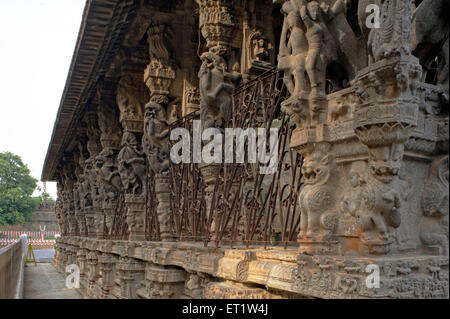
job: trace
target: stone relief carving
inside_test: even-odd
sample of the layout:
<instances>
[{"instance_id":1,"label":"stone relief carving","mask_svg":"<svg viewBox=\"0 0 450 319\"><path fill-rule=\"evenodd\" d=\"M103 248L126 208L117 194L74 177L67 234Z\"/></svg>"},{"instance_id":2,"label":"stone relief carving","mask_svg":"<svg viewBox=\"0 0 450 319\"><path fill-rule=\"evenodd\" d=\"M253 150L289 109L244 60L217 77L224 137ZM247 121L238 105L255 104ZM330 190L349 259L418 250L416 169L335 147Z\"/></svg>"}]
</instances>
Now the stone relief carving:
<instances>
[{"instance_id":1,"label":"stone relief carving","mask_svg":"<svg viewBox=\"0 0 450 319\"><path fill-rule=\"evenodd\" d=\"M122 148L119 153L117 158L118 162L118 169L125 192L134 195L141 195L145 194L145 179L146 169L144 155L145 155L141 149L141 145L138 141L137 137L132 132L125 132L122 137L122 142L121 144Z\"/></svg>"},{"instance_id":2,"label":"stone relief carving","mask_svg":"<svg viewBox=\"0 0 450 319\"><path fill-rule=\"evenodd\" d=\"M112 100L106 94L102 99L102 103L99 107L98 118L98 122L101 132L100 142L103 148L101 152L95 157L95 167L97 178L97 182L102 201L102 208L105 218L104 231L106 235L110 234L112 230L113 217L117 204L118 197L122 186L117 161L117 156L120 138L119 134L120 130L118 125L116 109L112 107ZM99 225L98 236L102 232L101 223L95 223ZM103 218L99 215L99 221Z\"/></svg>"},{"instance_id":3,"label":"stone relief carving","mask_svg":"<svg viewBox=\"0 0 450 319\"><path fill-rule=\"evenodd\" d=\"M175 71L171 61L169 48L166 44L166 40L165 25L157 25L149 27L148 34L150 61L145 72L144 78L150 93L150 101L145 105L144 128L144 134L142 140L142 145L150 167L155 174L155 192L158 203L157 210L158 219L160 230L160 236L163 241L170 240L169 183L168 179L170 154L169 147L169 122L170 88L175 78ZM177 99L171 103L177 103Z\"/></svg>"},{"instance_id":4,"label":"stone relief carving","mask_svg":"<svg viewBox=\"0 0 450 319\"><path fill-rule=\"evenodd\" d=\"M337 219L335 208L336 202L336 194L335 189L339 180L338 169L331 154L329 154L330 144L324 144L322 145L317 145L315 150L311 153L307 153L302 167L302 171L305 185L300 193L301 223L299 237L300 242L304 239L309 239L318 242L330 240L332 234L335 230Z\"/></svg>"},{"instance_id":5,"label":"stone relief carving","mask_svg":"<svg viewBox=\"0 0 450 319\"><path fill-rule=\"evenodd\" d=\"M369 32L368 43L372 59L376 62L384 58L387 58L396 55L402 55L406 56L410 55L411 33L412 7L410 2L401 0L386 0L382 1L376 1L381 10L380 17L380 28L374 28Z\"/></svg>"},{"instance_id":6,"label":"stone relief carving","mask_svg":"<svg viewBox=\"0 0 450 319\"><path fill-rule=\"evenodd\" d=\"M336 28L346 32L349 37L355 38L353 33L345 19L332 20L346 11L346 1L337 1L331 6L327 2L295 0L290 0L283 3L282 12L285 16L281 39L278 68L285 72L285 83L292 97L303 97L320 98L325 95L325 77L327 65L333 61L338 61L340 48L345 42L338 42L334 41L329 28ZM351 76L356 73L356 68L347 66L347 73ZM354 54L353 59L355 65L360 58ZM347 47L347 55L355 49ZM341 84L335 83L334 87L341 88ZM337 41L346 41L343 37ZM358 42L353 40L354 45Z\"/></svg>"},{"instance_id":7,"label":"stone relief carving","mask_svg":"<svg viewBox=\"0 0 450 319\"><path fill-rule=\"evenodd\" d=\"M143 145L152 168L156 173L161 174L167 173L169 167L170 153L167 142L169 137L169 124L167 120L167 114L165 106L167 103L167 98L158 95L152 97L150 101L146 106L145 120L144 125L144 130Z\"/></svg>"},{"instance_id":8,"label":"stone relief carving","mask_svg":"<svg viewBox=\"0 0 450 319\"><path fill-rule=\"evenodd\" d=\"M182 109L182 115L184 116L192 112L199 110L200 106L200 93L198 87L196 87L192 85L185 80L184 83L184 89L183 91L184 95Z\"/></svg>"},{"instance_id":9,"label":"stone relief carving","mask_svg":"<svg viewBox=\"0 0 450 319\"><path fill-rule=\"evenodd\" d=\"M233 82L240 78L240 75L228 73L225 59L223 57L208 51L201 56L202 64L198 75L200 80L200 94L201 100L200 105L202 125L204 129L211 127L223 127L227 121L231 118L232 106L232 100L231 96L235 87L225 81Z\"/></svg>"},{"instance_id":10,"label":"stone relief carving","mask_svg":"<svg viewBox=\"0 0 450 319\"><path fill-rule=\"evenodd\" d=\"M448 255L449 215L449 162L448 154L435 159L431 166L430 176L423 186L421 202L423 215L420 227L420 237L424 245L429 246L438 246L443 255Z\"/></svg>"}]
</instances>

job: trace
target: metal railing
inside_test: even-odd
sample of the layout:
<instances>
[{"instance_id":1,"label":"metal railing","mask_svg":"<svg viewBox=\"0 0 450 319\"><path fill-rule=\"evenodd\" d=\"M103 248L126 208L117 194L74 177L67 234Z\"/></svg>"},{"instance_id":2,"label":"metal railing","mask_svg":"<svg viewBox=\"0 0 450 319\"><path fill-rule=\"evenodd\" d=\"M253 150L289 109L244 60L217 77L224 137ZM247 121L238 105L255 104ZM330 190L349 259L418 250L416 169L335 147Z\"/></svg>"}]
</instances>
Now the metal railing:
<instances>
[{"instance_id":1,"label":"metal railing","mask_svg":"<svg viewBox=\"0 0 450 319\"><path fill-rule=\"evenodd\" d=\"M247 155L243 163L231 163L215 164L213 182L202 177L201 163L184 163L176 164L171 161L169 165L170 179L170 237L177 241L192 241L203 242L206 247L210 243L217 245L243 246L258 245L268 246L281 244L285 248L289 245L295 245L300 225L299 193L302 185L301 167L303 160L299 154L290 150L289 144L294 125L289 120L288 116L281 112L281 103L285 100L286 90L282 78L277 70L273 69L236 89L233 95L233 108L232 115L225 127L229 128L252 129L265 128L267 147L270 140L270 128L278 128L278 164L273 174L259 174L260 163L249 162ZM146 241L160 241L160 234L157 210L158 203L155 192L155 177L153 171L147 166L146 215ZM112 229L108 239L128 239L128 233L123 196L120 196L114 217ZM193 136L193 122L200 119L200 112L195 112L170 125L170 130L183 127ZM169 141L172 146L178 141ZM249 143L247 138L245 145Z\"/></svg>"},{"instance_id":2,"label":"metal railing","mask_svg":"<svg viewBox=\"0 0 450 319\"><path fill-rule=\"evenodd\" d=\"M173 239L180 241L203 241L205 245L213 241L217 246L222 244L237 245L275 245L280 243L285 247L295 243L300 223L300 213L298 205L298 196L301 185L301 171L302 159L300 155L290 150L289 145L290 137L294 128L287 116L282 113L280 106L285 97L286 91L278 70L272 70L236 89L233 96L233 115L225 127L246 129L251 128L278 128L279 149L277 154L279 161L275 174L268 175L258 174L259 163L250 163L246 157L244 163L220 164L212 198L205 199L206 186L200 171L199 164L193 163L170 164L171 184L171 192L170 219ZM199 119L199 113L192 113L171 125L171 130L180 127L186 128L192 135L193 121ZM155 216L154 205L148 205L148 217ZM157 224L148 220L148 226L153 225L149 230L154 235ZM150 191L147 197L154 198ZM265 141L269 141L268 135Z\"/></svg>"}]
</instances>

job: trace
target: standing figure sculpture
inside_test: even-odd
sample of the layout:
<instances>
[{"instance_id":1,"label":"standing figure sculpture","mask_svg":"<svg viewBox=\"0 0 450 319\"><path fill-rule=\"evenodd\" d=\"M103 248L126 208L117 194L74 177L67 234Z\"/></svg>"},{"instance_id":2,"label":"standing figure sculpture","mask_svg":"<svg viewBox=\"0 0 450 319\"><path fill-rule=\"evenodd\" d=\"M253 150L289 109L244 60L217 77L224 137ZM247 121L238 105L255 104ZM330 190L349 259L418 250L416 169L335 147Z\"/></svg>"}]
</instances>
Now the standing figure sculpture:
<instances>
[{"instance_id":1,"label":"standing figure sculpture","mask_svg":"<svg viewBox=\"0 0 450 319\"><path fill-rule=\"evenodd\" d=\"M305 65L306 55L308 51L308 43L306 39L303 22L300 16L300 12L297 3L293 1L288 1L284 3L281 12L285 15L285 19L281 36L282 41L281 41L278 59L278 69L284 72L284 82L291 96L296 96L306 90L307 84L305 74Z\"/></svg>"},{"instance_id":2,"label":"standing figure sculpture","mask_svg":"<svg viewBox=\"0 0 450 319\"><path fill-rule=\"evenodd\" d=\"M167 172L169 168L170 153L168 140L169 136L169 125L167 119L167 113L163 104L167 104L167 97L157 95L152 97L150 101L146 106L146 111L144 125L143 147L149 159L151 167L155 173L162 174Z\"/></svg>"},{"instance_id":3,"label":"standing figure sculpture","mask_svg":"<svg viewBox=\"0 0 450 319\"><path fill-rule=\"evenodd\" d=\"M130 132L125 132L123 135L121 144L122 148L118 155L118 169L124 189L129 193L136 195L145 194L145 179L146 169L143 151L142 150L135 135Z\"/></svg>"},{"instance_id":4,"label":"standing figure sculpture","mask_svg":"<svg viewBox=\"0 0 450 319\"><path fill-rule=\"evenodd\" d=\"M226 71L227 68L225 58L211 52L207 52L201 56L202 64L198 75L200 80L199 87L200 88L201 102L200 107L202 124L203 128L216 127L223 127L226 122L231 118L232 106L232 94L234 89L233 85L226 83L226 81L234 82L240 78L240 75L230 73Z\"/></svg>"},{"instance_id":5,"label":"standing figure sculpture","mask_svg":"<svg viewBox=\"0 0 450 319\"><path fill-rule=\"evenodd\" d=\"M324 62L319 60L324 46L324 28L321 24L319 18L321 8L317 1L309 1L308 3L301 6L300 11L300 15L304 24L306 27L306 36L308 43L308 50L306 60L306 70L310 81L311 91L311 95L315 97L320 93L324 93L324 82L325 78L320 76L324 72L320 69L324 67ZM319 89L323 86L323 90Z\"/></svg>"}]
</instances>

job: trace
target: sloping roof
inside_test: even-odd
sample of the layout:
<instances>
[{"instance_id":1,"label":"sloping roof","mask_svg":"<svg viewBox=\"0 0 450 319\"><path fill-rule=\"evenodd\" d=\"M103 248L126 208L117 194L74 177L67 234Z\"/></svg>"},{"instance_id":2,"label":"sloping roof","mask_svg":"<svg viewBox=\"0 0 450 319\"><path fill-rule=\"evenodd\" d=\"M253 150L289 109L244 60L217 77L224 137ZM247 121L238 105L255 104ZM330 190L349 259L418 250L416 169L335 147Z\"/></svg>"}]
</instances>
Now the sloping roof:
<instances>
[{"instance_id":1,"label":"sloping roof","mask_svg":"<svg viewBox=\"0 0 450 319\"><path fill-rule=\"evenodd\" d=\"M62 97L55 122L51 139L44 164L41 177L42 182L55 180L55 170L59 160L72 137L79 118L87 103L94 93L98 81L109 68L116 49L122 40L124 31L135 10L132 0L87 0L85 7L76 45Z\"/></svg>"}]
</instances>

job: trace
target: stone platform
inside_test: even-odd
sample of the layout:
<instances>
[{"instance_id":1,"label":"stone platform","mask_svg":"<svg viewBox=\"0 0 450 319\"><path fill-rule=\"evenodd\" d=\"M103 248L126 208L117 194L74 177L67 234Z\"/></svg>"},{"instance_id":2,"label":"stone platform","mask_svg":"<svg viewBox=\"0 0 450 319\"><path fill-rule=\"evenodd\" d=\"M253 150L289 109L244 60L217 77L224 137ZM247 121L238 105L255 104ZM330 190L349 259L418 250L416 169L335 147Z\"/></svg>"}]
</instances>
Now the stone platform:
<instances>
[{"instance_id":1,"label":"stone platform","mask_svg":"<svg viewBox=\"0 0 450 319\"><path fill-rule=\"evenodd\" d=\"M425 255L401 255L372 257L340 256L311 256L299 254L297 249L270 248L254 247L247 249L234 248L234 249L206 247L199 243L178 243L111 241L73 237L58 240L55 264L61 272L67 263L78 263L85 279L82 291L87 297L104 298L287 298L448 298L448 257ZM376 277L379 272L379 289ZM89 266L85 267L86 259ZM80 255L77 251L84 251Z\"/></svg>"}]
</instances>

